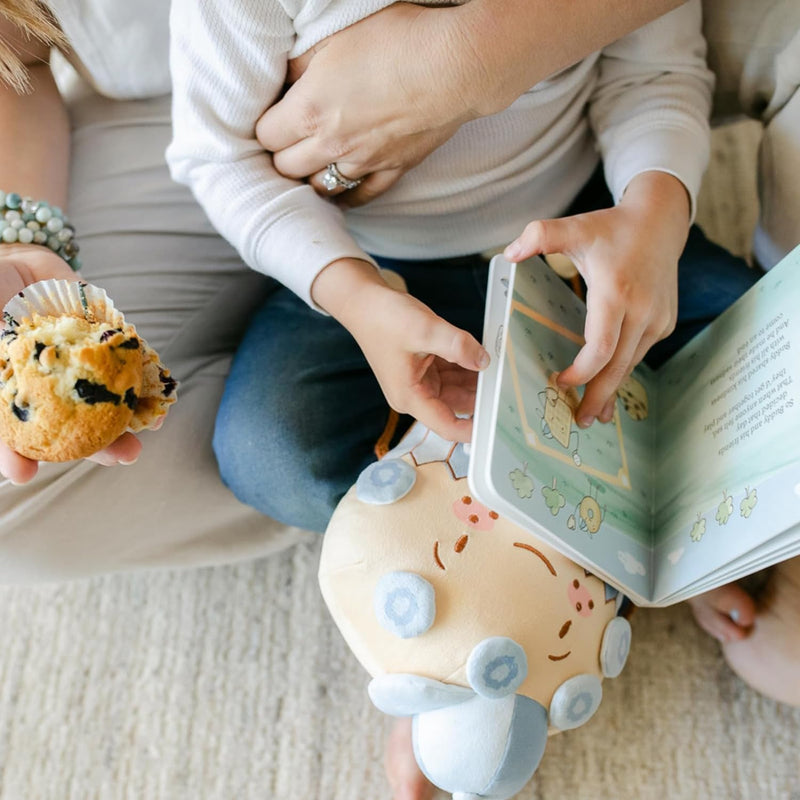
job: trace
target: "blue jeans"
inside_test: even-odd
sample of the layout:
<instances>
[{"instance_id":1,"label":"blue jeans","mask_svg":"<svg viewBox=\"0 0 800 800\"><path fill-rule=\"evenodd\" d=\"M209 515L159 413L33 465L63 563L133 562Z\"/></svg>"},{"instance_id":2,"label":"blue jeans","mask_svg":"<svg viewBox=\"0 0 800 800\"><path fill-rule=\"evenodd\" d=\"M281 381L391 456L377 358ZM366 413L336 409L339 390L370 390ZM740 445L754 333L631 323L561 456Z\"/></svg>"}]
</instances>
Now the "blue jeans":
<instances>
[{"instance_id":1,"label":"blue jeans","mask_svg":"<svg viewBox=\"0 0 800 800\"><path fill-rule=\"evenodd\" d=\"M290 291L278 284L253 318L235 356L216 421L214 447L223 480L243 502L284 523L323 532L337 503L374 457L374 446L387 424L389 409L379 386L355 340L338 322L313 310ZM679 266L679 322L674 334L651 349L646 360L656 366L726 308L755 282L759 274L743 261L707 240L698 227L693 228ZM481 339L488 264L481 256L476 255L436 261L403 261L377 258L381 265L394 269L405 278L409 292L450 322ZM604 189L590 183L567 214L608 205Z\"/></svg>"}]
</instances>

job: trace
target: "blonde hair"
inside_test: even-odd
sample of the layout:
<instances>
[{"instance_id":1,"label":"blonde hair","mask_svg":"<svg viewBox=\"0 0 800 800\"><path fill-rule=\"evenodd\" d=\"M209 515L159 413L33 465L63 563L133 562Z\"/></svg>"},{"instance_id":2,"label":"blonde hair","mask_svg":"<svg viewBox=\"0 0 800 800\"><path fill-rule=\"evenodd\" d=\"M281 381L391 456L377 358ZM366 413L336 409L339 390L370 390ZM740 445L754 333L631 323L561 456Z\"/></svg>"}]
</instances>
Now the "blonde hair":
<instances>
[{"instance_id":1,"label":"blonde hair","mask_svg":"<svg viewBox=\"0 0 800 800\"><path fill-rule=\"evenodd\" d=\"M0 5L0 14L17 28L27 40L35 39L47 45L66 46L65 37L46 8L42 6L38 0L1 0ZM30 80L26 69L16 50L0 38L0 80L10 84L17 92L24 93L30 90Z\"/></svg>"}]
</instances>

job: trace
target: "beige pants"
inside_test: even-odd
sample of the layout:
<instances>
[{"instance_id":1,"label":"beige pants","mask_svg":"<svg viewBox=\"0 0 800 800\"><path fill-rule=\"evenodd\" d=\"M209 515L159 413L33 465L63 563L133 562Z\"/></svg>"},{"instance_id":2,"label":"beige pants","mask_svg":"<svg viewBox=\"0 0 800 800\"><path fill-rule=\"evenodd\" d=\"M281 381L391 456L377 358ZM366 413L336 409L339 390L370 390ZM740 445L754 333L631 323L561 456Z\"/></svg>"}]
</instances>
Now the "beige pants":
<instances>
[{"instance_id":1,"label":"beige pants","mask_svg":"<svg viewBox=\"0 0 800 800\"><path fill-rule=\"evenodd\" d=\"M800 90L800 0L704 0L704 25L710 65L717 75L714 107L716 121L721 122L743 114L759 120L765 125L759 151L758 174L760 213L753 245L755 257L765 267L771 266L800 242Z\"/></svg>"},{"instance_id":2,"label":"beige pants","mask_svg":"<svg viewBox=\"0 0 800 800\"><path fill-rule=\"evenodd\" d=\"M140 102L111 101L86 93L70 105L74 124L73 157L69 209L80 235L85 279L102 285L180 381L179 398L160 431L143 433L143 452L134 466L106 468L85 461L42 465L36 480L24 486L0 485L0 582L63 579L114 570L156 566L195 566L266 555L294 543L304 534L278 524L239 503L221 483L210 443L216 409L233 351L249 314L267 290L267 280L244 267L235 252L215 232L187 190L170 181L162 156L170 135L168 97Z\"/></svg>"}]
</instances>

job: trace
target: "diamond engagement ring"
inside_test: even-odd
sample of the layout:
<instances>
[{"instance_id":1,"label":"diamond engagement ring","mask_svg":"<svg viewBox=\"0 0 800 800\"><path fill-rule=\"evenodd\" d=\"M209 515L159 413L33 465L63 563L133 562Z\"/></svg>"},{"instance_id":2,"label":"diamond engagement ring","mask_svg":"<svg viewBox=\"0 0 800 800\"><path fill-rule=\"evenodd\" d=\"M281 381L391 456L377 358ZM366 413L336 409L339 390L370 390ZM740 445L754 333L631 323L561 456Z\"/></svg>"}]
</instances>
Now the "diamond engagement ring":
<instances>
[{"instance_id":1,"label":"diamond engagement ring","mask_svg":"<svg viewBox=\"0 0 800 800\"><path fill-rule=\"evenodd\" d=\"M328 192L333 192L338 188L342 188L348 190L355 188L362 183L363 178L355 179L349 179L340 172L335 162L331 162L327 167L322 177L322 184Z\"/></svg>"}]
</instances>

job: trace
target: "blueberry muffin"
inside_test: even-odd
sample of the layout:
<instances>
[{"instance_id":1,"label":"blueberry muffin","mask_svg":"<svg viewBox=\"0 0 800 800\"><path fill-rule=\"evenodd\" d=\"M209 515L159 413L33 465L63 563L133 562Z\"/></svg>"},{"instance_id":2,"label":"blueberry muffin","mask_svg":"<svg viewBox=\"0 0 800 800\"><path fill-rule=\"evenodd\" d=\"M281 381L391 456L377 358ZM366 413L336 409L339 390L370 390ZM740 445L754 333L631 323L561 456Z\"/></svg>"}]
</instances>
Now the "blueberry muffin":
<instances>
[{"instance_id":1,"label":"blueberry muffin","mask_svg":"<svg viewBox=\"0 0 800 800\"><path fill-rule=\"evenodd\" d=\"M41 316L35 314L23 319L6 319L7 326L0 335L0 437L17 452L32 459L48 461L65 461L90 455L107 446L128 429L151 426L162 410L152 397L144 404L139 418L135 419L145 381L146 366L151 391L154 380L159 384L158 392L165 403L171 402L163 394L174 395L174 382L160 365L154 352L148 349L131 324L116 325L75 316Z\"/></svg>"}]
</instances>

